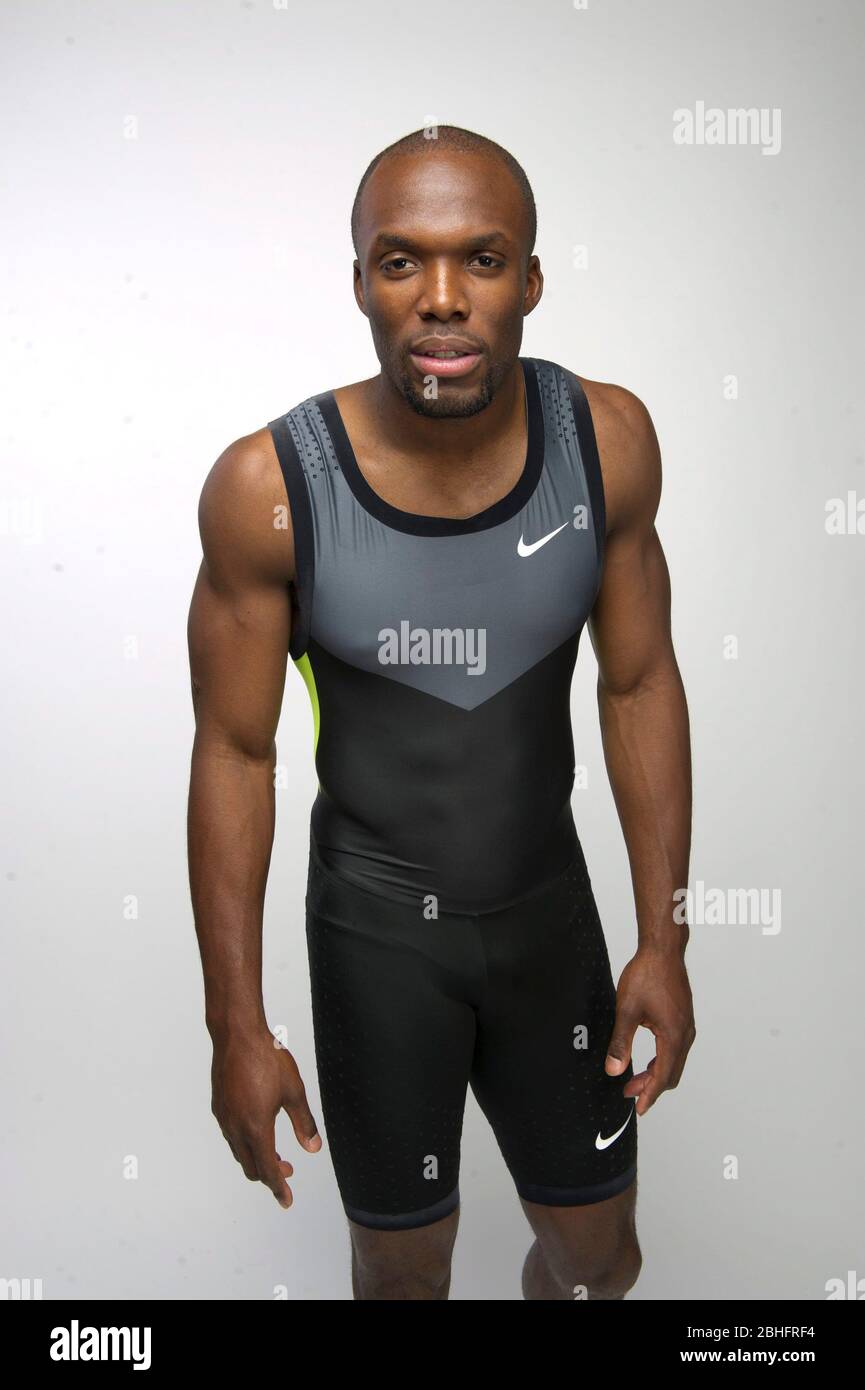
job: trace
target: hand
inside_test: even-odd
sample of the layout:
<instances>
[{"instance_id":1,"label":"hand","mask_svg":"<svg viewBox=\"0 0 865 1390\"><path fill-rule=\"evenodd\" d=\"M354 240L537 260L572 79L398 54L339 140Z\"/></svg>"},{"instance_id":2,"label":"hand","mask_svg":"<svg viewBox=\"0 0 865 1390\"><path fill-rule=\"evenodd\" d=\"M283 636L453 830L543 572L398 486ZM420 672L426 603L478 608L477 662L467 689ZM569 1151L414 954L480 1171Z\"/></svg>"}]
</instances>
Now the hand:
<instances>
[{"instance_id":1,"label":"hand","mask_svg":"<svg viewBox=\"0 0 865 1390\"><path fill-rule=\"evenodd\" d=\"M682 954L647 947L639 949L622 973L618 986L616 1016L605 1065L607 1074L616 1075L625 1070L630 1059L636 1027L645 1026L655 1034L657 1052L645 1071L634 1075L622 1089L625 1096L638 1097L635 1107L638 1114L644 1114L664 1090L675 1088L679 1083L688 1053L696 1036L692 995Z\"/></svg>"},{"instance_id":2,"label":"hand","mask_svg":"<svg viewBox=\"0 0 865 1390\"><path fill-rule=\"evenodd\" d=\"M286 1179L293 1176L293 1166L275 1151L275 1118L281 1107L289 1114L298 1142L310 1153L320 1150L322 1141L307 1103L304 1085L293 1057L265 1027L251 1035L236 1031L214 1043L212 1066L212 1110L233 1153L248 1179L261 1181L270 1188L280 1205L286 1208L292 1206L293 1198Z\"/></svg>"}]
</instances>

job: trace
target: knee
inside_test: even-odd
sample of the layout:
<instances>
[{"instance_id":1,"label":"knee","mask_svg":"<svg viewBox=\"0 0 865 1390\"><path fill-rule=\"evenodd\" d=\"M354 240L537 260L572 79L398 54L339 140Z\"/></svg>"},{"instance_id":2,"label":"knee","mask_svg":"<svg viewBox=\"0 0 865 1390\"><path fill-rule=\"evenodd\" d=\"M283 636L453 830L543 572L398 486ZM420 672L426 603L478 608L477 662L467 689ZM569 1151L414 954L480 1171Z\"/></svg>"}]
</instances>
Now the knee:
<instances>
[{"instance_id":1,"label":"knee","mask_svg":"<svg viewBox=\"0 0 865 1390\"><path fill-rule=\"evenodd\" d=\"M412 1260L387 1258L377 1255L360 1256L355 1249L352 1273L355 1298L360 1300L425 1301L445 1300L448 1294L451 1274L450 1254L428 1252Z\"/></svg>"},{"instance_id":2,"label":"knee","mask_svg":"<svg viewBox=\"0 0 865 1390\"><path fill-rule=\"evenodd\" d=\"M354 1272L353 1283L355 1301L443 1301L447 1299L450 1281L450 1266L444 1267L401 1270L357 1267Z\"/></svg>"},{"instance_id":3,"label":"knee","mask_svg":"<svg viewBox=\"0 0 865 1390\"><path fill-rule=\"evenodd\" d=\"M635 1236L630 1236L611 1250L586 1257L585 1253L578 1257L560 1257L553 1272L568 1296L577 1299L610 1300L623 1298L636 1282L642 1268L642 1255Z\"/></svg>"},{"instance_id":4,"label":"knee","mask_svg":"<svg viewBox=\"0 0 865 1390\"><path fill-rule=\"evenodd\" d=\"M452 1254L455 1232L455 1221L441 1222L439 1229L429 1227L417 1232L383 1233L352 1230L352 1279L355 1298L365 1300L446 1300L449 1292Z\"/></svg>"}]
</instances>

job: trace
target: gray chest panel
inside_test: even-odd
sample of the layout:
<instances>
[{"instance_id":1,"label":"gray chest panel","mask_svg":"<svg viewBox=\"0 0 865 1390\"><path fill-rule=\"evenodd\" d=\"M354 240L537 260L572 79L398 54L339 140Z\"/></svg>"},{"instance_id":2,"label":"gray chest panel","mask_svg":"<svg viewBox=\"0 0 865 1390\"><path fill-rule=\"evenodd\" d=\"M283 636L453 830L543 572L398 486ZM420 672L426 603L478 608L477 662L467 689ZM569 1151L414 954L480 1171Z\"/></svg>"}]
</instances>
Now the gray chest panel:
<instances>
[{"instance_id":1,"label":"gray chest panel","mask_svg":"<svg viewBox=\"0 0 865 1390\"><path fill-rule=\"evenodd\" d=\"M309 636L341 660L469 710L477 708L537 664L583 626L597 594L603 550L603 495L589 410L577 378L554 363L521 358L526 377L530 445L525 474L511 494L475 518L450 523L396 511L371 493L358 471L331 393L308 399L272 425L291 501L298 566L301 640L293 641L292 656L298 660ZM426 522L441 529L425 533Z\"/></svg>"}]
</instances>

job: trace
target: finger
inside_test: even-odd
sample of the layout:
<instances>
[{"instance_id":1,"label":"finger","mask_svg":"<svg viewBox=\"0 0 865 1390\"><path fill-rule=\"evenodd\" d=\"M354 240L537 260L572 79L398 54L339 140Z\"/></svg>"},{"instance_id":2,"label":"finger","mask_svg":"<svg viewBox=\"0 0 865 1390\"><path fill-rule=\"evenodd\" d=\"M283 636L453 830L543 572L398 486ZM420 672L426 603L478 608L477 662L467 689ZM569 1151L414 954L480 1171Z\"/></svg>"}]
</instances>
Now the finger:
<instances>
[{"instance_id":1,"label":"finger","mask_svg":"<svg viewBox=\"0 0 865 1390\"><path fill-rule=\"evenodd\" d=\"M623 1094L630 1098L640 1095L645 1089L652 1076L652 1068L656 1065L657 1058L653 1057L647 1065L647 1069L639 1073L635 1073L623 1089ZM635 1089L629 1090L628 1088L635 1085L633 1084L637 1083Z\"/></svg>"},{"instance_id":2,"label":"finger","mask_svg":"<svg viewBox=\"0 0 865 1390\"><path fill-rule=\"evenodd\" d=\"M257 1176L261 1182L271 1190L281 1206L288 1209L292 1204L293 1198L286 1180L287 1175L283 1171L283 1164L273 1145L273 1136L255 1141L253 1149Z\"/></svg>"},{"instance_id":3,"label":"finger","mask_svg":"<svg viewBox=\"0 0 865 1390\"><path fill-rule=\"evenodd\" d=\"M677 1087L680 1081L684 1070L688 1055L689 1045L684 1042L678 1054L668 1082L668 1088L673 1089Z\"/></svg>"},{"instance_id":4,"label":"finger","mask_svg":"<svg viewBox=\"0 0 865 1390\"><path fill-rule=\"evenodd\" d=\"M651 1078L651 1073L647 1070L642 1072L634 1074L625 1085L623 1089L623 1095L629 1098L635 1097L641 1094L645 1089L647 1084Z\"/></svg>"},{"instance_id":5,"label":"finger","mask_svg":"<svg viewBox=\"0 0 865 1390\"><path fill-rule=\"evenodd\" d=\"M258 1180L258 1172L253 1152L249 1144L241 1138L236 1136L233 1140L229 1141L234 1155L241 1167L247 1179L254 1181Z\"/></svg>"},{"instance_id":6,"label":"finger","mask_svg":"<svg viewBox=\"0 0 865 1390\"><path fill-rule=\"evenodd\" d=\"M656 1034L657 1054L647 1069L650 1073L636 1104L638 1116L644 1114L652 1106L663 1091L668 1088L673 1062L672 1048L669 1041L661 1034Z\"/></svg>"}]
</instances>

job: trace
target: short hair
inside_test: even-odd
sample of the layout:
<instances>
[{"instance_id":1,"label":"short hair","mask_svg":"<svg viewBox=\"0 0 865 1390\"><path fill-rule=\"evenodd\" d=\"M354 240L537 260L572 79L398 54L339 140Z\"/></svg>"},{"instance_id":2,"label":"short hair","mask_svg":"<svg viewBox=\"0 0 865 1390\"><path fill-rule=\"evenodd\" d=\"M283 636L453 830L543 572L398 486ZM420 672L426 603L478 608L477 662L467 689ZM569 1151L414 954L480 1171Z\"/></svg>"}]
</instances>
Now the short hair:
<instances>
[{"instance_id":1,"label":"short hair","mask_svg":"<svg viewBox=\"0 0 865 1390\"><path fill-rule=\"evenodd\" d=\"M354 248L357 255L360 202L365 186L376 167L386 158L397 155L418 153L438 149L445 149L463 153L483 153L493 155L501 161L516 180L525 205L529 227L529 240L527 259L533 254L537 232L537 214L533 192L525 171L513 155L496 142L475 132L451 124L417 130L401 138L378 153L366 168L357 189L351 210L351 235ZM429 129L436 132L434 136L428 134Z\"/></svg>"}]
</instances>

